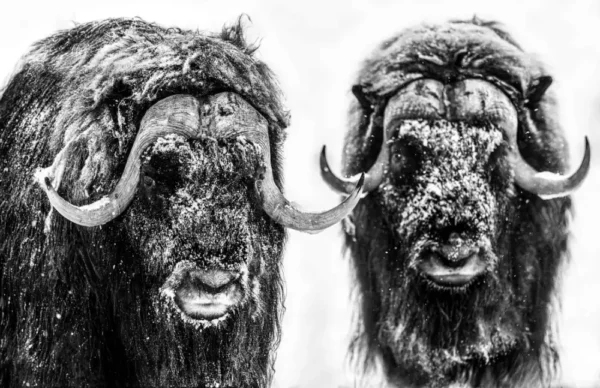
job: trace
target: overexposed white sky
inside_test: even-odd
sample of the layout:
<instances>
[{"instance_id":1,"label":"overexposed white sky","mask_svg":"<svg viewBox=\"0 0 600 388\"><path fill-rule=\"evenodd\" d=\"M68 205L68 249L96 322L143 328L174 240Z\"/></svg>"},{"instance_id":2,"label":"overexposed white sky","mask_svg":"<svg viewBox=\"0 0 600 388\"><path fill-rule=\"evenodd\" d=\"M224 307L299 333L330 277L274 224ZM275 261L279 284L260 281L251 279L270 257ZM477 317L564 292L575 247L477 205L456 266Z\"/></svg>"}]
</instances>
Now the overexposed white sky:
<instances>
[{"instance_id":1,"label":"overexposed white sky","mask_svg":"<svg viewBox=\"0 0 600 388\"><path fill-rule=\"evenodd\" d=\"M111 17L137 17L166 26L215 31L244 13L250 15L249 37L262 41L259 56L277 73L293 117L285 150L286 191L289 198L308 210L325 209L337 203L339 198L320 179L317 160L322 145L327 143L331 165L338 167L350 86L359 63L375 44L404 27L423 21L441 21L451 18L469 18L475 15L505 23L525 49L537 53L548 64L561 105L562 120L571 142L573 164L577 164L582 156L583 136L587 134L592 142L592 169L590 179L575 196L577 211L573 226L572 260L564 274L561 321L563 369L565 381L582 388L600 387L600 260L595 243L598 235L600 176L598 155L600 148L600 0L585 0L576 2L532 0L502 0L491 3L477 0L423 1L310 0L291 2L272 0L229 1L225 0L114 1L88 2L75 0L21 1L3 3L0 15L0 82L4 83L20 58L32 43L58 30L71 27L75 24ZM355 375L345 363L353 307L349 299L350 287L348 260L341 256L341 233L338 226L316 236L291 231L284 262L287 290L282 342L278 352L275 383L276 388L351 387Z\"/></svg>"}]
</instances>

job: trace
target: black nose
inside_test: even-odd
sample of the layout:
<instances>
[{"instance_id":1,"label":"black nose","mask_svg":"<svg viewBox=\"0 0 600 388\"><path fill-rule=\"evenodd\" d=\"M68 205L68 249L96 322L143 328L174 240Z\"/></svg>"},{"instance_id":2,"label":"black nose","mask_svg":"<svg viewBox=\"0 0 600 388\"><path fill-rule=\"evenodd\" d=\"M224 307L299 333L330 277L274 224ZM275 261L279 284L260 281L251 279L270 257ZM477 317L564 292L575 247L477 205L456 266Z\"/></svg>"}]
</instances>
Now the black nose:
<instances>
[{"instance_id":1,"label":"black nose","mask_svg":"<svg viewBox=\"0 0 600 388\"><path fill-rule=\"evenodd\" d=\"M207 289L211 291L216 291L228 285L240 277L240 273L236 271L215 270L217 269L209 270L203 270L197 269L189 272L188 271L189 281L197 287Z\"/></svg>"},{"instance_id":2,"label":"black nose","mask_svg":"<svg viewBox=\"0 0 600 388\"><path fill-rule=\"evenodd\" d=\"M453 221L450 225L442 226L438 228L436 233L439 238L441 242L451 244L457 243L460 239L464 240L471 236L475 235L475 225L465 222L459 222L455 223Z\"/></svg>"},{"instance_id":3,"label":"black nose","mask_svg":"<svg viewBox=\"0 0 600 388\"><path fill-rule=\"evenodd\" d=\"M456 256L451 255L453 254L446 254L443 252L444 248L442 246L442 251L437 253L437 257L441 264L449 268L459 268L464 266L474 253L473 251L469 251L467 254Z\"/></svg>"}]
</instances>

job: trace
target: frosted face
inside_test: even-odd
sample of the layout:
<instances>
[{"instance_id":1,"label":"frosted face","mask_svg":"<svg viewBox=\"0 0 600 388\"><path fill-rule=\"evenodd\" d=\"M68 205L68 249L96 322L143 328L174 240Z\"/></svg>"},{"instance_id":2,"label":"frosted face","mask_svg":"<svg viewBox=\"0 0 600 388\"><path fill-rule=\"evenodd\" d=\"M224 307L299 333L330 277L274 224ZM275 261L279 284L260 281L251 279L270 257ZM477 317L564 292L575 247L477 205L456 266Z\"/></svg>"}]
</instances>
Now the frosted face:
<instances>
[{"instance_id":1,"label":"frosted face","mask_svg":"<svg viewBox=\"0 0 600 388\"><path fill-rule=\"evenodd\" d=\"M261 153L255 145L242 139L224 141L212 138L187 141L173 134L157 141L142 157L142 180L136 197L125 216L126 231L131 245L123 264L127 267L129 287L135 289L129 295L143 295L137 300L122 303L123 330L126 350L144 372L138 375L142 383L160 382L181 385L195 384L199 381L206 386L252 385L268 374L269 352L272 342L278 336L282 282L280 274L280 261L285 236L283 227L270 219L264 212L255 196L254 183L258 174L263 172ZM168 367L164 367L163 360L170 360Z\"/></svg>"},{"instance_id":2,"label":"frosted face","mask_svg":"<svg viewBox=\"0 0 600 388\"><path fill-rule=\"evenodd\" d=\"M256 146L243 140L225 142L210 138L190 142L174 135L161 139L146 152L142 161L143 179L137 203L132 206L129 218L134 226L131 230L146 271L160 283L160 292L152 296L156 303L164 304L175 313L174 317L200 327L217 325L239 309L256 310L260 302L260 283L257 277L271 264L267 262L281 243L281 228L266 221L264 214L255 203L253 183L261 169L261 155Z\"/></svg>"}]
</instances>

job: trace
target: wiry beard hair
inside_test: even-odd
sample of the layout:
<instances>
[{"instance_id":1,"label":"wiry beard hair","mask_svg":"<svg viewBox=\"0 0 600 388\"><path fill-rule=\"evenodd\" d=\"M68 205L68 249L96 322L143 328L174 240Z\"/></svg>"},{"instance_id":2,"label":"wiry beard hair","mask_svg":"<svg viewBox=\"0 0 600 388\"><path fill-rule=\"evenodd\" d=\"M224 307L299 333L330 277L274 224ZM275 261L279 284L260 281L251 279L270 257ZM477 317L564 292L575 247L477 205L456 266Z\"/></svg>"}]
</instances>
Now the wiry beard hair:
<instances>
[{"instance_id":1,"label":"wiry beard hair","mask_svg":"<svg viewBox=\"0 0 600 388\"><path fill-rule=\"evenodd\" d=\"M174 311L173 306L158 296L157 287L147 287L143 294L155 296L136 300L133 306L123 306L121 331L126 353L131 357L135 366L137 380L142 387L186 387L190 386L213 387L269 387L273 374L272 364L274 357L274 351L280 339L280 328L282 305L282 278L279 270L270 270L261 275L261 308L258 312L243 308L238 309L219 325L204 328L195 326L181 319L179 312ZM132 286L144 284L158 285L159 279L133 279Z\"/></svg>"},{"instance_id":2,"label":"wiry beard hair","mask_svg":"<svg viewBox=\"0 0 600 388\"><path fill-rule=\"evenodd\" d=\"M494 387L498 386L537 387L555 372L556 354L552 348L552 340L544 344L533 343L527 321L530 317L525 305L528 289L523 289L514 282L514 258L499 256L496 270L479 279L462 292L449 293L441 290L405 265L411 256L411 247L398 245L388 225L381 220L385 218L375 196L362 201L354 211L355 236L346 235L346 243L355 268L355 294L360 305L356 321L356 331L351 346L351 359L359 369L368 370L381 360L387 380L393 384L413 386L444 387L456 382L477 386ZM510 252L508 247L515 238L512 232L503 228L494 245L494 252Z\"/></svg>"},{"instance_id":3,"label":"wiry beard hair","mask_svg":"<svg viewBox=\"0 0 600 388\"><path fill-rule=\"evenodd\" d=\"M396 372L410 376L411 381L421 384L428 383L434 386L439 383L442 387L455 380L461 380L465 374L469 375L473 366L484 365L498 356L506 354L516 347L522 341L518 328L522 319L514 306L511 290L501 286L501 282L495 273L488 273L463 290L451 291L438 289L436 285L410 269L401 274L389 276L392 283L388 292L382 295L382 307L378 321L377 340L383 345L383 356L399 368Z\"/></svg>"},{"instance_id":4,"label":"wiry beard hair","mask_svg":"<svg viewBox=\"0 0 600 388\"><path fill-rule=\"evenodd\" d=\"M129 246L125 274L135 274L126 280L126 294L138 297L121 299L121 332L127 357L132 360L136 373L135 377L141 386L180 387L263 387L269 385L273 374L272 366L280 335L283 286L280 266L285 234L283 228L268 218L260 208L253 206L251 189L256 169L260 166L260 155L252 144L237 139L224 141L204 139L188 142L173 136L166 136L148 150L146 166L153 171L154 190L142 189L139 194L140 200L132 205L126 217ZM238 287L242 297L238 305L223 316L213 320L193 319L178 307L172 290L177 288L176 272L179 265L189 265L193 268L244 268ZM165 182L176 177L177 189L170 193Z\"/></svg>"}]
</instances>

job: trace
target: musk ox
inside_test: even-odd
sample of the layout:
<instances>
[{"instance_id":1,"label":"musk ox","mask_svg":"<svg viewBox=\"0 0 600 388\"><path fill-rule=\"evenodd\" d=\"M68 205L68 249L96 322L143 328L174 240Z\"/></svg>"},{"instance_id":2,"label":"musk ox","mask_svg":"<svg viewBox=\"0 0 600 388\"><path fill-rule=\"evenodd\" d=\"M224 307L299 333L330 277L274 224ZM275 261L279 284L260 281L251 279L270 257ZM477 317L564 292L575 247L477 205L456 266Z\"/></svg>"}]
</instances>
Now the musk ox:
<instances>
[{"instance_id":1,"label":"musk ox","mask_svg":"<svg viewBox=\"0 0 600 388\"><path fill-rule=\"evenodd\" d=\"M581 183L589 170L590 152L587 142L583 162L573 175L561 176L567 169L567 145L556 115L558 109L548 88L552 80L540 62L521 48L500 24L475 19L409 28L380 44L362 66L352 91L356 97L350 111L350 125L345 141L343 165L346 176L368 170L363 189L368 192L345 222L346 245L354 264L360 303L359 331L352 348L368 362L380 357L389 382L404 387L532 387L547 386L556 373L558 360L551 320L560 268L566 256L571 200L567 195ZM328 167L323 149L321 164L323 178L338 191L350 193L353 179L336 177Z\"/></svg>"},{"instance_id":2,"label":"musk ox","mask_svg":"<svg viewBox=\"0 0 600 388\"><path fill-rule=\"evenodd\" d=\"M267 66L252 56L254 48L246 43L239 23L216 34L164 28L138 20L117 19L83 24L36 43L4 90L0 102L0 386L148 387L152 386L263 387L270 384L274 349L278 345L282 304L282 283L280 267L286 227L317 232L343 218L357 202L360 188L342 204L324 213L304 213L291 206L282 195L281 149L288 117L281 103L279 90Z\"/></svg>"}]
</instances>

